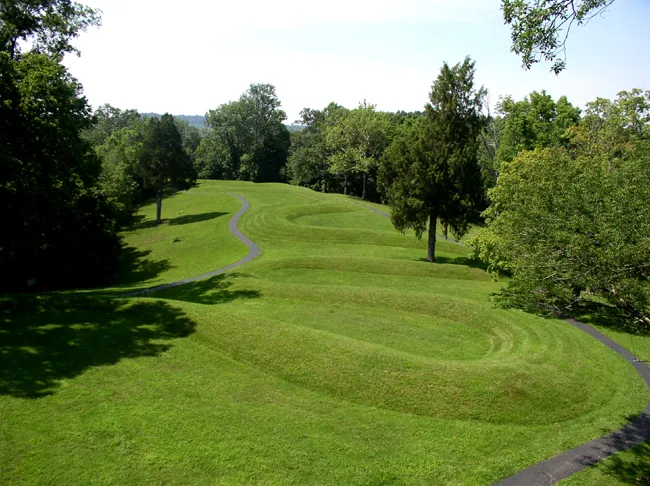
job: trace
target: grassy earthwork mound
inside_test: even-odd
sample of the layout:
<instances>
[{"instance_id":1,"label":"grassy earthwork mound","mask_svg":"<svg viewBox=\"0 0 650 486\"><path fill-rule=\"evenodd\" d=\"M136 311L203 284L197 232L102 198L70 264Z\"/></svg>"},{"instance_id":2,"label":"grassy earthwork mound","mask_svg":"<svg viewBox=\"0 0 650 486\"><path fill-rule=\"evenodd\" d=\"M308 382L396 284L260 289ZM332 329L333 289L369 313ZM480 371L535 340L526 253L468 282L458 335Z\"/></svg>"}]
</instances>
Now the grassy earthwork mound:
<instances>
[{"instance_id":1,"label":"grassy earthwork mound","mask_svg":"<svg viewBox=\"0 0 650 486\"><path fill-rule=\"evenodd\" d=\"M105 290L1 298L0 334L0 483L7 484L469 484L490 484L536 462L613 430L644 408L649 392L628 363L582 332L558 320L543 319L517 311L496 308L490 297L501 288L477 265L467 259L465 246L440 240L437 265L424 262L425 242L396 232L388 220L348 198L285 185L206 181L196 188L164 200L162 226L151 225L155 207L145 206L135 227L124 236L129 247L119 285ZM138 298L119 298L119 292L161 284L203 273L241 259L248 251L227 229L229 219L242 205L231 193L247 197L252 207L241 219L239 229L262 248L262 256L230 273Z\"/></svg>"}]
</instances>

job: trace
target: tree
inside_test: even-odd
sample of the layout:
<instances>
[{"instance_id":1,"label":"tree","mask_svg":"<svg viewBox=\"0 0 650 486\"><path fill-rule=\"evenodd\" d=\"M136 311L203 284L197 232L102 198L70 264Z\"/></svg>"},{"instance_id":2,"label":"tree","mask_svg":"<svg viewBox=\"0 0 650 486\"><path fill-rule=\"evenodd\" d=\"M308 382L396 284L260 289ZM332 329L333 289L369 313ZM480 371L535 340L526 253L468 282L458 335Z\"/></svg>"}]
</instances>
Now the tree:
<instances>
[{"instance_id":1,"label":"tree","mask_svg":"<svg viewBox=\"0 0 650 486\"><path fill-rule=\"evenodd\" d=\"M326 145L331 153L328 158L329 171L334 174L341 175L345 178L344 193L347 193L347 183L349 175L362 174L362 199L366 200L367 178L369 173L377 167L379 159L386 145L386 133L388 129L388 119L381 114L375 111L375 105L369 105L364 101L359 107L346 113L338 119L336 123L329 126L325 134Z\"/></svg>"},{"instance_id":2,"label":"tree","mask_svg":"<svg viewBox=\"0 0 650 486\"><path fill-rule=\"evenodd\" d=\"M469 220L476 211L482 192L481 174L477 161L479 135L485 123L480 111L485 93L484 88L474 89L474 63L467 57L464 61L450 68L445 62L430 92L430 102L426 106L426 116L417 121L393 142L386 152L380 172L380 181L384 188L391 208L391 220L398 230L404 232L410 228L420 237L428 226L428 261L435 262L436 225L439 218L443 224L447 224L458 237L466 232Z\"/></svg>"},{"instance_id":3,"label":"tree","mask_svg":"<svg viewBox=\"0 0 650 486\"><path fill-rule=\"evenodd\" d=\"M498 103L497 109L503 117L503 125L500 135L498 150L496 152L496 166L497 170L502 163L512 161L520 151L531 150L556 146L562 144L565 133L568 128L578 123L580 119L580 109L572 106L564 95L556 102L545 91L539 92L534 91L524 100L516 102L510 97L506 97Z\"/></svg>"},{"instance_id":4,"label":"tree","mask_svg":"<svg viewBox=\"0 0 650 486\"><path fill-rule=\"evenodd\" d=\"M501 297L504 303L545 315L564 316L579 309L584 304L607 303L620 309L631 324L650 327L650 241L647 236L650 232L650 154L647 146L616 160L588 154L573 158L565 149L557 148L523 152L512 162L505 165L496 188L491 191L492 204L485 213L487 226L470 242L476 256L487 262L494 275L507 273L510 277Z\"/></svg>"},{"instance_id":5,"label":"tree","mask_svg":"<svg viewBox=\"0 0 650 486\"><path fill-rule=\"evenodd\" d=\"M612 158L625 157L630 150L635 150L638 142L650 139L650 90L644 92L638 88L631 91L620 91L615 100L600 98L587 104L584 117L581 124L571 127L567 133L573 149L583 153L603 155Z\"/></svg>"},{"instance_id":6,"label":"tree","mask_svg":"<svg viewBox=\"0 0 650 486\"><path fill-rule=\"evenodd\" d=\"M197 155L197 151L202 139L201 132L196 126L192 126L186 121L178 117L174 117L174 121L181 137L183 148L194 165Z\"/></svg>"},{"instance_id":7,"label":"tree","mask_svg":"<svg viewBox=\"0 0 650 486\"><path fill-rule=\"evenodd\" d=\"M114 133L122 128L131 127L141 120L141 115L135 110L121 110L108 104L104 104L97 109L94 114L95 122L90 128L84 131L83 136L96 147L100 146Z\"/></svg>"},{"instance_id":8,"label":"tree","mask_svg":"<svg viewBox=\"0 0 650 486\"><path fill-rule=\"evenodd\" d=\"M216 136L214 132L209 132L206 136L202 138L196 150L194 164L195 170L199 178L210 179L224 179L228 180L235 179L239 176L234 172L230 162L230 155L228 149L223 143L221 139Z\"/></svg>"},{"instance_id":9,"label":"tree","mask_svg":"<svg viewBox=\"0 0 650 486\"><path fill-rule=\"evenodd\" d=\"M9 54L10 59L15 59L20 52L20 42L32 41L33 52L41 52L55 57L59 57L68 52L79 52L71 44L72 40L89 27L101 25L100 11L68 0L0 0L0 50Z\"/></svg>"},{"instance_id":10,"label":"tree","mask_svg":"<svg viewBox=\"0 0 650 486\"><path fill-rule=\"evenodd\" d=\"M118 212L118 222L122 225L129 223L136 208L136 204L142 200L144 193L144 183L138 171L139 158L142 152L142 145L145 131L147 127L147 121L137 118L133 123L116 130L100 145L94 148L102 162L102 168L99 180L99 190L115 207Z\"/></svg>"},{"instance_id":11,"label":"tree","mask_svg":"<svg viewBox=\"0 0 650 486\"><path fill-rule=\"evenodd\" d=\"M615 0L502 0L502 7L505 23L510 25L512 30L512 52L521 56L523 65L526 69L530 69L532 65L543 60L553 63L551 70L557 74L564 70L566 66L565 57L567 40L571 29L574 24L581 25L603 12L612 4Z\"/></svg>"},{"instance_id":12,"label":"tree","mask_svg":"<svg viewBox=\"0 0 650 486\"><path fill-rule=\"evenodd\" d=\"M195 176L191 160L183 148L182 139L172 115L166 114L159 119L149 118L142 142L142 150L139 163L139 172L146 182L155 190L157 207L156 218L157 225L162 222L161 216L164 191L172 186L178 189L185 189L191 187L195 181Z\"/></svg>"},{"instance_id":13,"label":"tree","mask_svg":"<svg viewBox=\"0 0 650 486\"><path fill-rule=\"evenodd\" d=\"M335 103L331 103L322 110L306 108L301 111L301 119L297 122L306 127L304 130L292 134L290 151L286 166L285 173L291 184L306 186L316 190L327 192L332 189L334 183L333 176L329 171L328 158L331 153L326 144L326 134L328 129L347 113L347 109Z\"/></svg>"},{"instance_id":14,"label":"tree","mask_svg":"<svg viewBox=\"0 0 650 486\"><path fill-rule=\"evenodd\" d=\"M14 60L8 53L0 53L0 203L3 209L0 219L0 272L3 276L0 285L7 290L23 290L29 280L35 279L37 288L60 287L67 285L83 286L105 280L113 274L120 244L116 229L114 208L98 189L101 165L91 146L80 134L92 124L91 112L80 86L60 63L43 54L27 53Z\"/></svg>"},{"instance_id":15,"label":"tree","mask_svg":"<svg viewBox=\"0 0 650 486\"><path fill-rule=\"evenodd\" d=\"M212 165L228 166L235 177L244 180L272 182L280 181L283 168L285 164L290 143L290 135L283 122L286 118L285 113L279 109L280 103L273 86L268 84L252 84L239 100L226 103L207 113L206 118L208 126L212 128L213 134L227 150L228 159Z\"/></svg>"},{"instance_id":16,"label":"tree","mask_svg":"<svg viewBox=\"0 0 650 486\"><path fill-rule=\"evenodd\" d=\"M606 304L619 309L628 325L650 327L650 204L650 108L648 93L634 90L620 93L616 101L600 99L588 104L582 121L566 130L567 147L555 147L521 152L513 161L504 163L498 186L490 191L491 205L485 212L486 226L469 242L475 255L487 263L494 276L508 275L508 284L502 295L502 302L546 315L564 316L587 306Z\"/></svg>"}]
</instances>

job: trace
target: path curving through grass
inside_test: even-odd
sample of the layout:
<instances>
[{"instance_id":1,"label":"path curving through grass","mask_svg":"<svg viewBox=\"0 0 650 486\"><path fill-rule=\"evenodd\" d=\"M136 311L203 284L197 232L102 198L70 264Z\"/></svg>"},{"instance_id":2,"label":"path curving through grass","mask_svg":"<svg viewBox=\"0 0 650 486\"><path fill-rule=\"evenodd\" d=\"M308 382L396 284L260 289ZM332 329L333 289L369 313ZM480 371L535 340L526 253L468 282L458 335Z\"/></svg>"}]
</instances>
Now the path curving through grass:
<instances>
[{"instance_id":1,"label":"path curving through grass","mask_svg":"<svg viewBox=\"0 0 650 486\"><path fill-rule=\"evenodd\" d=\"M205 181L191 191L173 196L166 205L169 222L154 226L155 206L142 208L140 226L127 233L127 242L151 262L129 282L144 288L179 282L189 274L199 277L143 298L119 298L115 289L46 298L28 295L0 318L0 484L38 484L52 481L73 485L99 481L105 484L299 484L312 485L447 484L488 485L617 429L646 406L650 393L629 362L566 322L493 307L489 296L500 289L483 270L467 259L465 246L439 241L439 264L425 263L426 242L396 232L388 220L345 198L281 184ZM236 226L263 251L257 258L234 270L199 279L212 269L242 260L251 250L228 230L239 211ZM139 289L121 287L119 293Z\"/></svg>"},{"instance_id":2,"label":"path curving through grass","mask_svg":"<svg viewBox=\"0 0 650 486\"><path fill-rule=\"evenodd\" d=\"M650 439L650 401L645 409L640 415L618 430L602 437L598 438L539 463L497 483L498 486L547 486L552 485L592 466L617 453L626 451ZM582 330L621 356L633 366L645 382L650 389L650 367L644 362L640 361L625 348L589 325L573 319L567 319L568 323Z\"/></svg>"},{"instance_id":3,"label":"path curving through grass","mask_svg":"<svg viewBox=\"0 0 650 486\"><path fill-rule=\"evenodd\" d=\"M128 297L148 295L154 292L176 287L215 276L237 268L251 261L261 254L261 250L257 245L239 231L238 224L240 218L250 207L249 202L242 196L235 194L230 194L241 201L242 205L241 209L235 213L228 224L229 231L247 247L249 252L245 257L233 263L200 275L183 279L173 282L143 289L136 291L123 294L121 296Z\"/></svg>"}]
</instances>

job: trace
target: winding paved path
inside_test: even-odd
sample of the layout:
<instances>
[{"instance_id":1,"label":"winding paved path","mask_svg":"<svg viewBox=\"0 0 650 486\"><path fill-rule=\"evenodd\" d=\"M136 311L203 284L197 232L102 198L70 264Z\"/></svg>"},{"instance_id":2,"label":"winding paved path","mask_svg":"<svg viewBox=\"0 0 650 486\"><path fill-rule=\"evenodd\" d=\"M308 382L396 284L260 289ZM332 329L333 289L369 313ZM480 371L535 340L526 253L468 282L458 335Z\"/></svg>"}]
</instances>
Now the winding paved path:
<instances>
[{"instance_id":1,"label":"winding paved path","mask_svg":"<svg viewBox=\"0 0 650 486\"><path fill-rule=\"evenodd\" d=\"M589 442L525 469L514 475L495 484L499 486L547 486L555 483L591 466L616 453L627 450L645 441L650 439L650 401L640 416L620 429L603 437L595 439ZM629 362L643 378L646 384L650 389L650 368L643 362L638 361L635 356L626 349L589 325L572 319L566 319L568 323L587 333L621 356Z\"/></svg>"},{"instance_id":2,"label":"winding paved path","mask_svg":"<svg viewBox=\"0 0 650 486\"><path fill-rule=\"evenodd\" d=\"M605 436L598 438L527 468L514 475L496 483L496 486L547 486L552 485L605 459L613 454L627 450L650 439L650 401L640 416L620 429ZM626 349L589 325L572 319L566 319L568 323L587 333L624 358L632 365L645 381L647 387L650 388L650 367L643 362L638 361L635 356ZM350 201L389 219L389 214L377 209L356 201Z\"/></svg>"},{"instance_id":3,"label":"winding paved path","mask_svg":"<svg viewBox=\"0 0 650 486\"><path fill-rule=\"evenodd\" d=\"M239 261L212 271L196 276L174 282L123 294L124 297L147 295L153 292L179 286L214 276L244 265L260 255L261 249L253 242L240 232L237 225L240 218L250 207L249 202L242 196L235 194L230 194L242 202L242 208L233 216L229 222L229 231L249 248L249 254Z\"/></svg>"},{"instance_id":4,"label":"winding paved path","mask_svg":"<svg viewBox=\"0 0 650 486\"><path fill-rule=\"evenodd\" d=\"M552 485L618 452L624 451L650 439L650 401L640 416L620 429L605 436L589 442L525 469L516 474L497 483L497 486L545 486ZM178 286L217 275L241 266L259 256L261 251L258 246L239 231L237 224L240 218L250 207L246 199L236 194L230 194L242 201L242 207L229 221L229 231L248 247L249 255L234 263L201 275L125 294L122 296L133 296L146 295L152 292ZM568 323L592 336L631 363L650 388L650 368L643 362L638 361L628 350L587 324L571 319L566 319ZM390 217L387 213L355 201L354 202L386 218Z\"/></svg>"}]
</instances>

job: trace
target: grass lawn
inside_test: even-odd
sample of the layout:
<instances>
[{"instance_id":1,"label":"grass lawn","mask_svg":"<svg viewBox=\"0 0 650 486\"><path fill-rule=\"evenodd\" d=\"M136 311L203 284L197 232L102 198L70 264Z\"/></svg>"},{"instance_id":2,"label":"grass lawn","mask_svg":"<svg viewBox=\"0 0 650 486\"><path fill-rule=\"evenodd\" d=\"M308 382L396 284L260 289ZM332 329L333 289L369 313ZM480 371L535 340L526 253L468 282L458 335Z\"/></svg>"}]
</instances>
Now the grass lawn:
<instances>
[{"instance_id":1,"label":"grass lawn","mask_svg":"<svg viewBox=\"0 0 650 486\"><path fill-rule=\"evenodd\" d=\"M144 207L138 214L137 221L131 231L124 232L125 242L127 246L118 277L120 284L115 286L116 291L150 287L183 279L189 276L199 275L227 265L246 256L247 250L228 230L228 223L233 214L241 207L241 203L226 192L216 193L202 185L187 192L177 193L163 200L162 225L155 225L156 208L155 203Z\"/></svg>"},{"instance_id":2,"label":"grass lawn","mask_svg":"<svg viewBox=\"0 0 650 486\"><path fill-rule=\"evenodd\" d=\"M559 483L563 486L601 486L646 485L650 484L650 443L646 442L629 451L619 453L586 470L582 471Z\"/></svg>"},{"instance_id":3,"label":"grass lawn","mask_svg":"<svg viewBox=\"0 0 650 486\"><path fill-rule=\"evenodd\" d=\"M164 201L162 215L170 221L160 228L149 225L154 206L143 208L144 219L126 238L149 271L130 265L119 288L148 286L198 274L235 261L246 254L245 247L227 233L227 220L241 205L229 192L247 197L252 207L240 220L240 230L263 248L262 256L233 272L154 294L148 298L121 298L112 290L3 298L0 330L0 483L5 484L408 484L490 484L525 467L612 430L643 409L649 397L642 380L625 361L582 332L561 321L541 319L521 312L494 308L489 296L500 288L466 258L463 245L439 241L437 265L425 263L426 242L395 232L389 221L346 198L278 184L209 181Z\"/></svg>"}]
</instances>

